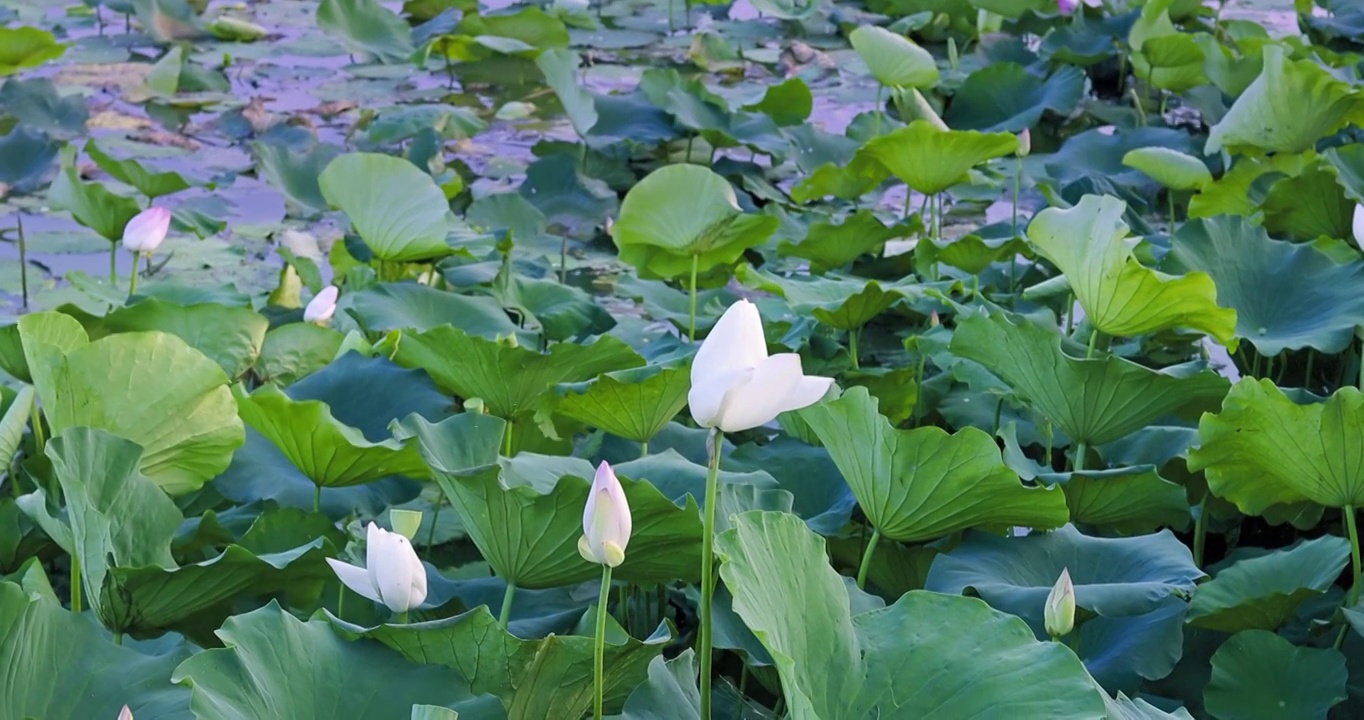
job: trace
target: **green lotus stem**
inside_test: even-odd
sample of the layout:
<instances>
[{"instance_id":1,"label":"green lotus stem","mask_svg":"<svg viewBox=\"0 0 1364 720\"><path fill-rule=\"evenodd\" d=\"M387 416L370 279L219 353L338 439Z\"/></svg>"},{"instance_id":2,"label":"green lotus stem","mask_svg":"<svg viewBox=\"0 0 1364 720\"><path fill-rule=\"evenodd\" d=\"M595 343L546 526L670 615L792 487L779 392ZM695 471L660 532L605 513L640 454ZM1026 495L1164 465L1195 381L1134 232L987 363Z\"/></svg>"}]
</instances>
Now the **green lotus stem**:
<instances>
[{"instance_id":1,"label":"green lotus stem","mask_svg":"<svg viewBox=\"0 0 1364 720\"><path fill-rule=\"evenodd\" d=\"M26 240L22 220L22 213L16 213L17 235L21 275L21 285L23 306L27 308L29 303L28 296L27 266L26 255Z\"/></svg>"},{"instance_id":2,"label":"green lotus stem","mask_svg":"<svg viewBox=\"0 0 1364 720\"><path fill-rule=\"evenodd\" d=\"M320 513L321 503L321 496L322 488L320 484L315 484L315 487L313 503L313 513Z\"/></svg>"},{"instance_id":3,"label":"green lotus stem","mask_svg":"<svg viewBox=\"0 0 1364 720\"><path fill-rule=\"evenodd\" d=\"M566 264L568 236L564 236L561 240L561 251L559 277L560 284L566 284L566 273L567 269Z\"/></svg>"},{"instance_id":4,"label":"green lotus stem","mask_svg":"<svg viewBox=\"0 0 1364 720\"><path fill-rule=\"evenodd\" d=\"M1054 430L1051 421L1048 419L1043 428L1043 433L1045 440L1045 460L1047 468L1053 468L1053 452Z\"/></svg>"},{"instance_id":5,"label":"green lotus stem","mask_svg":"<svg viewBox=\"0 0 1364 720\"><path fill-rule=\"evenodd\" d=\"M1066 322L1066 333L1069 337L1073 330L1073 328L1075 297L1073 292L1069 292L1067 295L1067 302L1065 310L1067 319Z\"/></svg>"},{"instance_id":6,"label":"green lotus stem","mask_svg":"<svg viewBox=\"0 0 1364 720\"><path fill-rule=\"evenodd\" d=\"M1203 560L1205 552L1206 528L1205 522L1208 493L1206 493L1198 506L1198 515L1195 521L1193 554L1193 558L1196 566L1200 568L1203 566Z\"/></svg>"},{"instance_id":7,"label":"green lotus stem","mask_svg":"<svg viewBox=\"0 0 1364 720\"><path fill-rule=\"evenodd\" d=\"M437 521L445 498L442 488L435 503L430 526L426 543L426 550L428 555L434 545L434 540Z\"/></svg>"},{"instance_id":8,"label":"green lotus stem","mask_svg":"<svg viewBox=\"0 0 1364 720\"><path fill-rule=\"evenodd\" d=\"M36 454L40 456L44 454L45 448L45 435L42 426L42 417L41 410L38 404L38 398L36 392L32 398L31 415L31 420L33 432Z\"/></svg>"},{"instance_id":9,"label":"green lotus stem","mask_svg":"<svg viewBox=\"0 0 1364 720\"><path fill-rule=\"evenodd\" d=\"M508 627L512 606L516 590L516 586L513 582L508 581L499 615L499 623L505 631Z\"/></svg>"},{"instance_id":10,"label":"green lotus stem","mask_svg":"<svg viewBox=\"0 0 1364 720\"><path fill-rule=\"evenodd\" d=\"M879 137L881 133L882 105L882 96L884 88L884 84L878 83L877 88L875 104L874 125L873 137ZM908 203L908 197L910 192L907 186L907 198L906 203Z\"/></svg>"},{"instance_id":11,"label":"green lotus stem","mask_svg":"<svg viewBox=\"0 0 1364 720\"><path fill-rule=\"evenodd\" d=\"M1352 570L1352 583L1348 598L1348 605L1352 607L1357 604L1360 595L1361 567L1361 552L1355 516L1355 509L1353 505L1346 505L1343 509L1348 534L1351 545Z\"/></svg>"},{"instance_id":12,"label":"green lotus stem","mask_svg":"<svg viewBox=\"0 0 1364 720\"><path fill-rule=\"evenodd\" d=\"M878 528L875 528L867 545L862 558L856 577L857 587L861 590L865 590L865 580L873 555L881 536Z\"/></svg>"},{"instance_id":13,"label":"green lotus stem","mask_svg":"<svg viewBox=\"0 0 1364 720\"><path fill-rule=\"evenodd\" d=\"M509 458L512 456L513 448L513 422L508 419L503 441L503 455Z\"/></svg>"},{"instance_id":14,"label":"green lotus stem","mask_svg":"<svg viewBox=\"0 0 1364 720\"><path fill-rule=\"evenodd\" d=\"M668 16L669 32L675 32L674 14L674 0L668 0Z\"/></svg>"},{"instance_id":15,"label":"green lotus stem","mask_svg":"<svg viewBox=\"0 0 1364 720\"><path fill-rule=\"evenodd\" d=\"M1018 237L1019 232L1018 217L1018 203L1020 192L1022 165L1020 157L1015 159L1015 170L1013 178L1012 195L1012 233L1014 237Z\"/></svg>"},{"instance_id":16,"label":"green lotus stem","mask_svg":"<svg viewBox=\"0 0 1364 720\"><path fill-rule=\"evenodd\" d=\"M70 608L72 613L78 614L82 612L82 597L81 564L78 554L71 554L70 571Z\"/></svg>"},{"instance_id":17,"label":"green lotus stem","mask_svg":"<svg viewBox=\"0 0 1364 720\"><path fill-rule=\"evenodd\" d=\"M741 699L746 697L746 687L749 676L748 664L745 661L741 666L741 673L738 688L739 694Z\"/></svg>"},{"instance_id":18,"label":"green lotus stem","mask_svg":"<svg viewBox=\"0 0 1364 720\"><path fill-rule=\"evenodd\" d=\"M695 137L695 133L688 137L684 162L688 163L692 163L692 157L693 145Z\"/></svg>"},{"instance_id":19,"label":"green lotus stem","mask_svg":"<svg viewBox=\"0 0 1364 720\"><path fill-rule=\"evenodd\" d=\"M1137 110L1139 127L1146 127L1146 115L1137 89L1134 87L1129 89L1129 94L1132 100L1134 108Z\"/></svg>"},{"instance_id":20,"label":"green lotus stem","mask_svg":"<svg viewBox=\"0 0 1364 720\"><path fill-rule=\"evenodd\" d=\"M114 644L118 646L123 646L123 632L114 632L112 638Z\"/></svg>"},{"instance_id":21,"label":"green lotus stem","mask_svg":"<svg viewBox=\"0 0 1364 720\"><path fill-rule=\"evenodd\" d=\"M1084 470L1085 458L1088 449L1085 441L1077 441L1074 450L1074 456L1072 462L1072 472L1076 472Z\"/></svg>"},{"instance_id":22,"label":"green lotus stem","mask_svg":"<svg viewBox=\"0 0 1364 720\"><path fill-rule=\"evenodd\" d=\"M718 479L721 445L724 437L718 427L710 430L708 473L707 478L704 522L703 520L700 625L698 639L700 659L700 715L703 720L709 720L711 715L712 639L713 635L712 610L714 586L713 545L716 510L718 503Z\"/></svg>"},{"instance_id":23,"label":"green lotus stem","mask_svg":"<svg viewBox=\"0 0 1364 720\"><path fill-rule=\"evenodd\" d=\"M409 612L402 612L397 614L393 624L403 625L408 624L409 620Z\"/></svg>"},{"instance_id":24,"label":"green lotus stem","mask_svg":"<svg viewBox=\"0 0 1364 720\"><path fill-rule=\"evenodd\" d=\"M1169 217L1169 231L1172 236L1175 231L1176 221L1176 217L1174 197L1174 189L1167 189L1167 201Z\"/></svg>"},{"instance_id":25,"label":"green lotus stem","mask_svg":"<svg viewBox=\"0 0 1364 720\"><path fill-rule=\"evenodd\" d=\"M604 654L606 627L607 607L611 583L611 566L603 564L601 587L600 587L594 648L594 720L602 720L603 716L604 692Z\"/></svg>"},{"instance_id":26,"label":"green lotus stem","mask_svg":"<svg viewBox=\"0 0 1364 720\"><path fill-rule=\"evenodd\" d=\"M848 344L849 342L849 352L853 369L860 369L859 358L859 341L861 328L857 328L849 331Z\"/></svg>"},{"instance_id":27,"label":"green lotus stem","mask_svg":"<svg viewBox=\"0 0 1364 720\"><path fill-rule=\"evenodd\" d=\"M111 244L109 270L109 276L111 287L117 287L117 257L118 243ZM136 263L134 263L134 276L136 273Z\"/></svg>"},{"instance_id":28,"label":"green lotus stem","mask_svg":"<svg viewBox=\"0 0 1364 720\"><path fill-rule=\"evenodd\" d=\"M694 343L696 338L696 332L697 286L697 278L699 267L699 254L693 254L690 278L690 304L689 327L689 341Z\"/></svg>"},{"instance_id":29,"label":"green lotus stem","mask_svg":"<svg viewBox=\"0 0 1364 720\"><path fill-rule=\"evenodd\" d=\"M1100 333L1097 329L1092 330L1087 348L1087 352L1086 359L1092 359L1095 351L1096 343Z\"/></svg>"},{"instance_id":30,"label":"green lotus stem","mask_svg":"<svg viewBox=\"0 0 1364 720\"><path fill-rule=\"evenodd\" d=\"M641 458L648 456L648 440L641 441Z\"/></svg>"},{"instance_id":31,"label":"green lotus stem","mask_svg":"<svg viewBox=\"0 0 1364 720\"><path fill-rule=\"evenodd\" d=\"M1315 351L1308 347L1307 353L1307 357L1304 376L1304 383L1305 389L1312 391L1313 368L1315 357Z\"/></svg>"},{"instance_id":32,"label":"green lotus stem","mask_svg":"<svg viewBox=\"0 0 1364 720\"><path fill-rule=\"evenodd\" d=\"M1265 373L1264 378L1270 378L1273 376L1276 356L1268 356L1266 360Z\"/></svg>"},{"instance_id":33,"label":"green lotus stem","mask_svg":"<svg viewBox=\"0 0 1364 720\"><path fill-rule=\"evenodd\" d=\"M346 588L344 584L341 584L339 588L337 604L337 612L336 614L338 619L344 619L344 602L346 594Z\"/></svg>"},{"instance_id":34,"label":"green lotus stem","mask_svg":"<svg viewBox=\"0 0 1364 720\"><path fill-rule=\"evenodd\" d=\"M139 270L138 266L139 258L135 253L131 271L130 286L128 297L131 299L136 293L139 275Z\"/></svg>"}]
</instances>

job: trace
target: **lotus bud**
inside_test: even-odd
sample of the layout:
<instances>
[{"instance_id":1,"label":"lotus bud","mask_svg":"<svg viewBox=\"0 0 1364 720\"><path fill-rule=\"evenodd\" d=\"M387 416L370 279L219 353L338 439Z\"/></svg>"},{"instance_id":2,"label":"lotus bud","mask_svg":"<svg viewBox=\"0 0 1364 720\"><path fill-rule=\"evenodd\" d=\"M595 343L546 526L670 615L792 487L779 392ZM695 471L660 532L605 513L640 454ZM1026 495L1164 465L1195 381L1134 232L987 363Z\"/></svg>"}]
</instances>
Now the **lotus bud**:
<instances>
[{"instance_id":1,"label":"lotus bud","mask_svg":"<svg viewBox=\"0 0 1364 720\"><path fill-rule=\"evenodd\" d=\"M327 561L342 583L351 590L373 601L384 604L395 613L405 613L421 604L427 596L427 580L426 571L409 540L400 534L384 530L372 522L367 525L366 550L366 567L362 568L329 557Z\"/></svg>"},{"instance_id":2,"label":"lotus bud","mask_svg":"<svg viewBox=\"0 0 1364 720\"><path fill-rule=\"evenodd\" d=\"M1031 146L1031 142L1030 129L1024 129L1018 136L1018 148L1015 154L1019 157L1025 157L1030 154Z\"/></svg>"},{"instance_id":3,"label":"lotus bud","mask_svg":"<svg viewBox=\"0 0 1364 720\"><path fill-rule=\"evenodd\" d=\"M1079 4L1079 0L1057 0L1057 5L1060 15L1069 16L1075 11Z\"/></svg>"},{"instance_id":4,"label":"lotus bud","mask_svg":"<svg viewBox=\"0 0 1364 720\"><path fill-rule=\"evenodd\" d=\"M125 704L120 711L117 720L134 720L134 716L129 706Z\"/></svg>"},{"instance_id":5,"label":"lotus bud","mask_svg":"<svg viewBox=\"0 0 1364 720\"><path fill-rule=\"evenodd\" d=\"M423 515L422 511L399 509L394 508L389 510L390 520L393 531L410 540L414 539L421 525Z\"/></svg>"},{"instance_id":6,"label":"lotus bud","mask_svg":"<svg viewBox=\"0 0 1364 720\"><path fill-rule=\"evenodd\" d=\"M939 315L936 311L931 311L929 319L929 327L938 327L941 325L941 321Z\"/></svg>"},{"instance_id":7,"label":"lotus bud","mask_svg":"<svg viewBox=\"0 0 1364 720\"><path fill-rule=\"evenodd\" d=\"M622 487L610 465L604 460L598 467L590 489L583 517L584 534L578 544L579 553L590 562L606 565L613 568L619 566L624 560L632 529L632 521L629 506Z\"/></svg>"},{"instance_id":8,"label":"lotus bud","mask_svg":"<svg viewBox=\"0 0 1364 720\"><path fill-rule=\"evenodd\" d=\"M1364 251L1364 204L1357 204L1354 210L1352 224L1352 229L1355 242Z\"/></svg>"},{"instance_id":9,"label":"lotus bud","mask_svg":"<svg viewBox=\"0 0 1364 720\"><path fill-rule=\"evenodd\" d=\"M304 312L304 318L305 322L321 325L325 325L333 316L336 310L340 290L334 285L330 285L318 293L306 306Z\"/></svg>"},{"instance_id":10,"label":"lotus bud","mask_svg":"<svg viewBox=\"0 0 1364 720\"><path fill-rule=\"evenodd\" d=\"M799 354L789 353L768 356L762 323L757 307L747 300L740 300L729 307L702 344L694 359L691 370L691 387L688 398L692 418L702 427L717 428L724 432L736 432L762 426L774 420L780 413L804 408L821 400L834 381L830 378L804 375Z\"/></svg>"},{"instance_id":11,"label":"lotus bud","mask_svg":"<svg viewBox=\"0 0 1364 720\"><path fill-rule=\"evenodd\" d=\"M1047 597L1044 610L1044 622L1047 633L1054 638L1060 638L1070 633L1074 626L1075 606L1075 591L1067 569L1064 569Z\"/></svg>"},{"instance_id":12,"label":"lotus bud","mask_svg":"<svg viewBox=\"0 0 1364 720\"><path fill-rule=\"evenodd\" d=\"M171 212L163 207L150 207L133 217L125 226L122 239L124 247L135 254L152 254L164 240L168 233L171 219Z\"/></svg>"}]
</instances>

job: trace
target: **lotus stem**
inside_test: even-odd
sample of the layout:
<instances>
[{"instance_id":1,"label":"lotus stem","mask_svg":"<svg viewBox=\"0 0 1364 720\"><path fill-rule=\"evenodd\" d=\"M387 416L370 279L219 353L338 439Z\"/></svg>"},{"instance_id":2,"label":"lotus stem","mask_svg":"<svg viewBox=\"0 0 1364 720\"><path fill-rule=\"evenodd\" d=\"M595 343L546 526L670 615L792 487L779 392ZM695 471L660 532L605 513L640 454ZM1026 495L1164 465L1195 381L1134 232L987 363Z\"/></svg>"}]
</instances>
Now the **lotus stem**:
<instances>
[{"instance_id":1,"label":"lotus stem","mask_svg":"<svg viewBox=\"0 0 1364 720\"><path fill-rule=\"evenodd\" d=\"M431 525L428 531L426 546L426 551L429 555L434 544L434 540L437 522L442 507L445 499L443 489L440 489L437 499L435 503L431 519Z\"/></svg>"},{"instance_id":2,"label":"lotus stem","mask_svg":"<svg viewBox=\"0 0 1364 720\"><path fill-rule=\"evenodd\" d=\"M321 498L322 488L320 484L315 484L313 504L313 512L318 514L321 510Z\"/></svg>"},{"instance_id":3,"label":"lotus stem","mask_svg":"<svg viewBox=\"0 0 1364 720\"><path fill-rule=\"evenodd\" d=\"M879 137L881 133L881 125L883 108L882 107L882 96L884 89L884 85L878 82L875 103L874 126L873 138ZM909 189L907 186L907 197L908 199Z\"/></svg>"},{"instance_id":4,"label":"lotus stem","mask_svg":"<svg viewBox=\"0 0 1364 720\"><path fill-rule=\"evenodd\" d=\"M1066 335L1069 336L1073 331L1075 297L1073 292L1069 292L1067 295L1067 302L1065 310L1066 314Z\"/></svg>"},{"instance_id":5,"label":"lotus stem","mask_svg":"<svg viewBox=\"0 0 1364 720\"><path fill-rule=\"evenodd\" d=\"M129 295L127 296L131 299L136 293L137 286L138 282L139 272L138 264L140 259L138 254L135 253L131 273Z\"/></svg>"},{"instance_id":6,"label":"lotus stem","mask_svg":"<svg viewBox=\"0 0 1364 720\"><path fill-rule=\"evenodd\" d=\"M1348 598L1348 605L1352 607L1358 603L1360 595L1361 567L1361 552L1355 516L1355 509L1353 505L1346 505L1343 509L1348 534L1351 545L1352 571L1352 583Z\"/></svg>"},{"instance_id":7,"label":"lotus stem","mask_svg":"<svg viewBox=\"0 0 1364 720\"><path fill-rule=\"evenodd\" d=\"M641 452L640 457L643 458L648 456L648 451L649 445L648 440L641 441Z\"/></svg>"},{"instance_id":8,"label":"lotus stem","mask_svg":"<svg viewBox=\"0 0 1364 720\"><path fill-rule=\"evenodd\" d=\"M1203 562L1205 551L1206 529L1206 509L1208 498L1208 493L1206 493L1198 506L1198 515L1195 520L1193 555L1195 565L1201 569Z\"/></svg>"},{"instance_id":9,"label":"lotus stem","mask_svg":"<svg viewBox=\"0 0 1364 720\"><path fill-rule=\"evenodd\" d=\"M344 619L344 602L346 594L346 588L343 582L339 588L337 604L337 612L336 614L338 619Z\"/></svg>"},{"instance_id":10,"label":"lotus stem","mask_svg":"<svg viewBox=\"0 0 1364 720\"><path fill-rule=\"evenodd\" d=\"M109 276L111 287L117 287L117 256L118 244L111 244L109 263ZM136 273L136 263L134 263L134 276Z\"/></svg>"},{"instance_id":11,"label":"lotus stem","mask_svg":"<svg viewBox=\"0 0 1364 720\"><path fill-rule=\"evenodd\" d=\"M70 566L70 608L72 613L78 614L82 612L82 601L81 562L78 554L72 552Z\"/></svg>"},{"instance_id":12,"label":"lotus stem","mask_svg":"<svg viewBox=\"0 0 1364 720\"><path fill-rule=\"evenodd\" d=\"M32 399L31 414L31 419L36 453L39 457L45 453L45 435L42 425L42 419L41 410L38 404L38 399L36 391Z\"/></svg>"},{"instance_id":13,"label":"lotus stem","mask_svg":"<svg viewBox=\"0 0 1364 720\"><path fill-rule=\"evenodd\" d=\"M1074 456L1072 462L1072 472L1084 471L1085 459L1088 448L1086 442L1082 441L1077 441L1074 448Z\"/></svg>"},{"instance_id":14,"label":"lotus stem","mask_svg":"<svg viewBox=\"0 0 1364 720\"><path fill-rule=\"evenodd\" d=\"M699 254L694 254L692 258L692 262L690 278L690 304L689 327L689 341L694 343L696 338L696 332L697 286L697 279L699 267Z\"/></svg>"},{"instance_id":15,"label":"lotus stem","mask_svg":"<svg viewBox=\"0 0 1364 720\"><path fill-rule=\"evenodd\" d=\"M113 643L118 646L123 646L123 632L114 632L112 638Z\"/></svg>"},{"instance_id":16,"label":"lotus stem","mask_svg":"<svg viewBox=\"0 0 1364 720\"><path fill-rule=\"evenodd\" d=\"M856 328L849 331L848 344L849 342L849 352L851 360L852 368L856 370L860 369L859 356L859 341L862 328Z\"/></svg>"},{"instance_id":17,"label":"lotus stem","mask_svg":"<svg viewBox=\"0 0 1364 720\"><path fill-rule=\"evenodd\" d=\"M567 244L568 240L566 234L561 240L561 245L559 278L560 284L566 284L566 276L567 268L566 264L567 252Z\"/></svg>"},{"instance_id":18,"label":"lotus stem","mask_svg":"<svg viewBox=\"0 0 1364 720\"><path fill-rule=\"evenodd\" d=\"M1174 191L1172 188L1167 190L1167 200L1169 219L1169 232L1171 236L1174 234L1176 227L1176 216L1174 196Z\"/></svg>"},{"instance_id":19,"label":"lotus stem","mask_svg":"<svg viewBox=\"0 0 1364 720\"><path fill-rule=\"evenodd\" d=\"M856 577L857 586L860 590L864 590L866 577L873 555L881 536L879 528L875 528L867 545L862 558Z\"/></svg>"},{"instance_id":20,"label":"lotus stem","mask_svg":"<svg viewBox=\"0 0 1364 720\"><path fill-rule=\"evenodd\" d=\"M513 450L513 434L514 426L512 421L508 419L503 441L503 455L509 458L512 456Z\"/></svg>"},{"instance_id":21,"label":"lotus stem","mask_svg":"<svg viewBox=\"0 0 1364 720\"><path fill-rule=\"evenodd\" d=\"M21 286L23 307L27 308L29 304L28 282L27 277L26 244L26 240L22 220L22 212L16 212L17 234L21 275Z\"/></svg>"},{"instance_id":22,"label":"lotus stem","mask_svg":"<svg viewBox=\"0 0 1364 720\"><path fill-rule=\"evenodd\" d=\"M594 648L594 720L602 720L603 716L604 694L604 654L606 627L607 607L611 585L611 569L609 565L603 564L601 587L600 587Z\"/></svg>"},{"instance_id":23,"label":"lotus stem","mask_svg":"<svg viewBox=\"0 0 1364 720\"><path fill-rule=\"evenodd\" d=\"M700 715L703 720L710 720L711 714L712 638L713 637L712 612L714 585L713 545L716 510L718 503L718 479L721 445L723 441L723 435L719 428L711 428L709 440L709 456L703 529L700 623L698 638L698 652L700 656Z\"/></svg>"},{"instance_id":24,"label":"lotus stem","mask_svg":"<svg viewBox=\"0 0 1364 720\"><path fill-rule=\"evenodd\" d=\"M499 615L499 623L505 631L508 627L513 602L516 590L516 585L509 580L505 591L502 604ZM609 574L609 566L607 569Z\"/></svg>"},{"instance_id":25,"label":"lotus stem","mask_svg":"<svg viewBox=\"0 0 1364 720\"><path fill-rule=\"evenodd\" d=\"M1092 359L1094 355L1096 345L1100 332L1095 328L1091 333L1087 349L1086 359Z\"/></svg>"},{"instance_id":26,"label":"lotus stem","mask_svg":"<svg viewBox=\"0 0 1364 720\"><path fill-rule=\"evenodd\" d=\"M393 624L403 625L408 624L409 620L409 612L402 612L397 614Z\"/></svg>"}]
</instances>

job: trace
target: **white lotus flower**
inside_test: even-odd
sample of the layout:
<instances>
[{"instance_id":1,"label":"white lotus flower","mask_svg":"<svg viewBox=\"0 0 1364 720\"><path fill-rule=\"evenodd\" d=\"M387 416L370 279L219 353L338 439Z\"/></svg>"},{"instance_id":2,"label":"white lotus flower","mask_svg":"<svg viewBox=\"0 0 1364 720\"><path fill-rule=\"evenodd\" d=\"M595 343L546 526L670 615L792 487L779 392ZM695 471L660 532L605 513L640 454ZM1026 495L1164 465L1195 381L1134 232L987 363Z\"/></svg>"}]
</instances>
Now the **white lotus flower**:
<instances>
[{"instance_id":1,"label":"white lotus flower","mask_svg":"<svg viewBox=\"0 0 1364 720\"><path fill-rule=\"evenodd\" d=\"M326 559L343 584L355 592L369 599L383 604L396 613L405 613L421 604L427 596L427 578L425 569L407 537L382 529L372 522L367 526L366 551L366 568L362 568L331 558Z\"/></svg>"},{"instance_id":2,"label":"white lotus flower","mask_svg":"<svg viewBox=\"0 0 1364 720\"><path fill-rule=\"evenodd\" d=\"M319 292L306 306L304 312L304 322L319 324L326 324L332 317L336 310L339 290L335 285L331 285Z\"/></svg>"},{"instance_id":3,"label":"white lotus flower","mask_svg":"<svg viewBox=\"0 0 1364 720\"><path fill-rule=\"evenodd\" d=\"M1353 214L1352 228L1355 241L1360 248L1364 250L1364 204L1357 204Z\"/></svg>"},{"instance_id":4,"label":"white lotus flower","mask_svg":"<svg viewBox=\"0 0 1364 720\"><path fill-rule=\"evenodd\" d=\"M584 533L578 544L579 553L590 562L616 567L624 561L626 548L632 531L632 520L629 507L621 485L610 465L604 461L598 467L590 490L583 516Z\"/></svg>"},{"instance_id":5,"label":"white lotus flower","mask_svg":"<svg viewBox=\"0 0 1364 720\"><path fill-rule=\"evenodd\" d=\"M688 398L692 418L703 427L716 427L725 432L737 432L770 423L780 413L799 409L813 404L822 398L834 381L830 378L804 375L799 354L789 353L768 356L761 320L756 306L746 300L740 300L729 307L697 351L691 370L691 387Z\"/></svg>"},{"instance_id":6,"label":"white lotus flower","mask_svg":"<svg viewBox=\"0 0 1364 720\"><path fill-rule=\"evenodd\" d=\"M163 207L150 207L133 217L126 225L123 233L122 242L125 248L137 254L152 254L166 237L169 230L171 215L170 211Z\"/></svg>"},{"instance_id":7,"label":"white lotus flower","mask_svg":"<svg viewBox=\"0 0 1364 720\"><path fill-rule=\"evenodd\" d=\"M1067 569L1063 569L1062 573L1048 595L1044 608L1044 623L1047 634L1057 639L1068 634L1073 630L1076 604L1074 587Z\"/></svg>"}]
</instances>

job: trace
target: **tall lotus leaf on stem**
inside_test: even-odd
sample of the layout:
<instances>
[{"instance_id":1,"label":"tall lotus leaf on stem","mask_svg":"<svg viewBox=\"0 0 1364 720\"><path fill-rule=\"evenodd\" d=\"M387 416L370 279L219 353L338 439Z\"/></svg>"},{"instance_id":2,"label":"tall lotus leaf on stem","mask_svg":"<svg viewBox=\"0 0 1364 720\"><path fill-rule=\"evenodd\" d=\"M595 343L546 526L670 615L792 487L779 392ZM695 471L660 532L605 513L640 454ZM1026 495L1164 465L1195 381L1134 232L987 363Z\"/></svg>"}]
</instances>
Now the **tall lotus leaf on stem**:
<instances>
[{"instance_id":1,"label":"tall lotus leaf on stem","mask_svg":"<svg viewBox=\"0 0 1364 720\"><path fill-rule=\"evenodd\" d=\"M138 280L138 263L144 257L149 258L166 238L170 228L171 214L167 208L154 206L141 212L129 220L123 231L122 243L134 256L129 295L135 294Z\"/></svg>"},{"instance_id":2,"label":"tall lotus leaf on stem","mask_svg":"<svg viewBox=\"0 0 1364 720\"><path fill-rule=\"evenodd\" d=\"M604 678L604 655L607 611L612 569L623 563L632 528L632 519L624 490L610 465L604 461L597 468L585 507L583 518L583 535L578 544L579 553L588 561L602 565L602 577L597 610L594 650L594 720L603 718Z\"/></svg>"},{"instance_id":3,"label":"tall lotus leaf on stem","mask_svg":"<svg viewBox=\"0 0 1364 720\"><path fill-rule=\"evenodd\" d=\"M799 354L787 353L769 356L760 315L756 306L746 300L740 300L729 307L702 344L693 361L691 372L692 386L688 399L692 416L699 426L711 429L703 534L699 650L701 657L700 687L701 718L710 718L713 626L711 621L712 599L714 589L713 548L718 490L719 455L724 432L739 432L770 423L780 413L802 409L819 401L834 383L831 378L804 375Z\"/></svg>"},{"instance_id":4,"label":"tall lotus leaf on stem","mask_svg":"<svg viewBox=\"0 0 1364 720\"><path fill-rule=\"evenodd\" d=\"M423 602L427 594L427 578L425 569L409 540L401 534L384 530L372 522L367 525L366 548L366 567L362 568L329 557L327 561L342 583L355 592L373 601L381 603L398 615L399 622L404 622L409 611Z\"/></svg>"}]
</instances>

